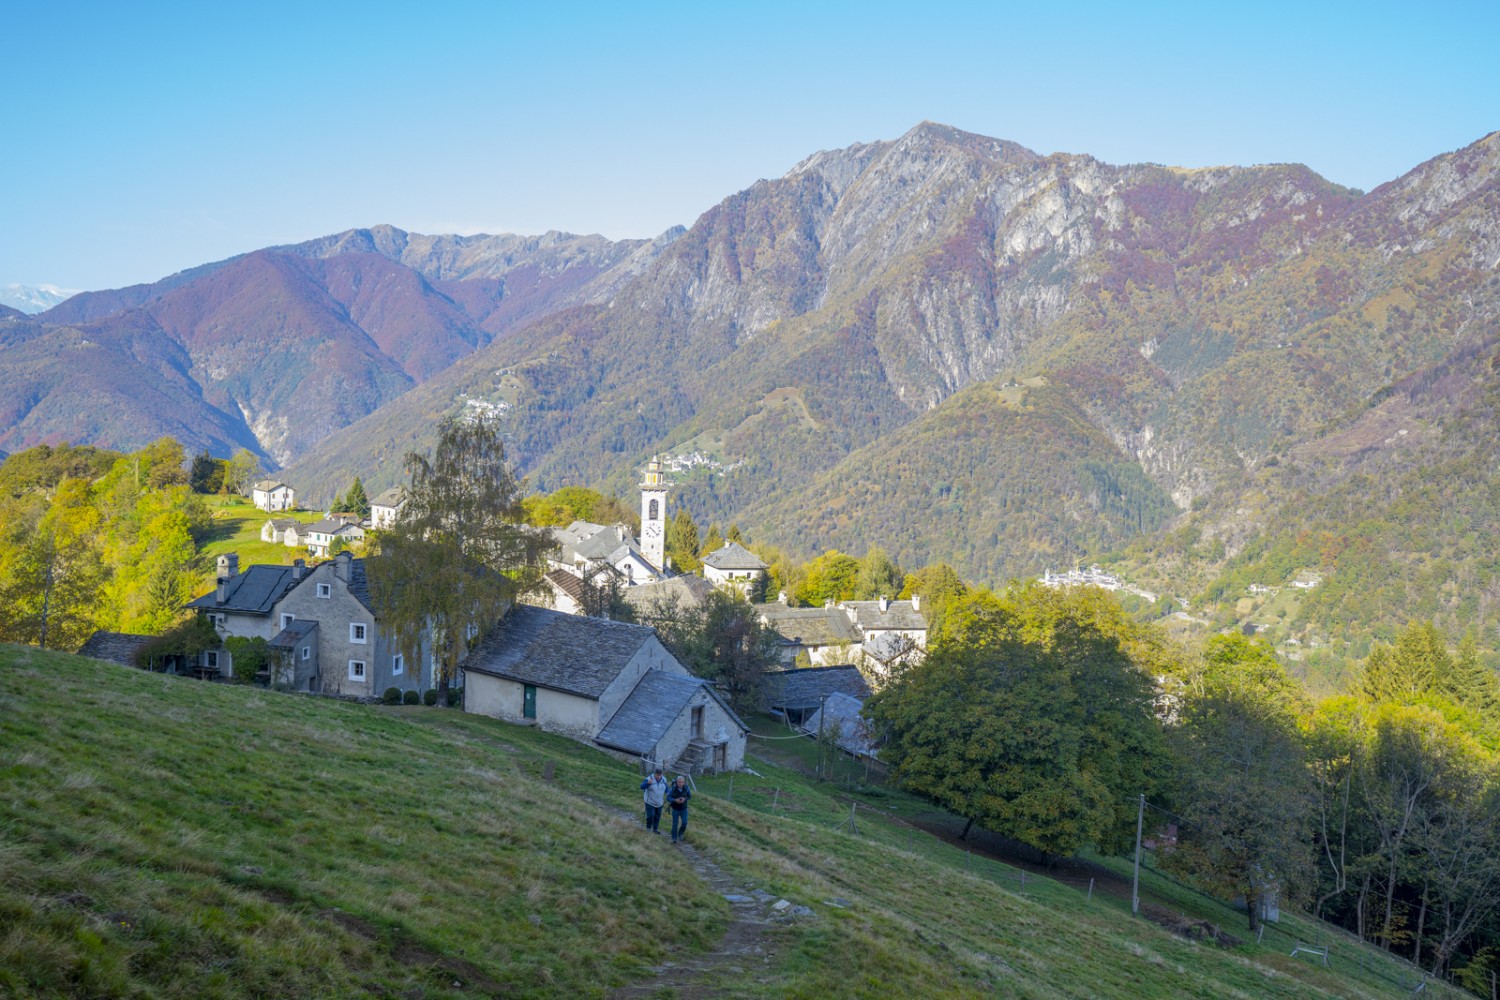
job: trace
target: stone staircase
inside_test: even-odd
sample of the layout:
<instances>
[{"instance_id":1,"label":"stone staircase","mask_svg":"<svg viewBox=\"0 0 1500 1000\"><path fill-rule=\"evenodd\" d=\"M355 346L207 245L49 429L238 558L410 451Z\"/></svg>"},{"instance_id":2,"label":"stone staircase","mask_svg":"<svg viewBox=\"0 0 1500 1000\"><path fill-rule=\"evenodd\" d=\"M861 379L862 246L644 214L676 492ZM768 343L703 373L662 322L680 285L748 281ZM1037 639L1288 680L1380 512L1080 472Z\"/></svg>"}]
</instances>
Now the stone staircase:
<instances>
[{"instance_id":1,"label":"stone staircase","mask_svg":"<svg viewBox=\"0 0 1500 1000\"><path fill-rule=\"evenodd\" d=\"M696 739L691 741L675 761L674 766L675 771L693 774L703 773L711 762L712 745Z\"/></svg>"}]
</instances>

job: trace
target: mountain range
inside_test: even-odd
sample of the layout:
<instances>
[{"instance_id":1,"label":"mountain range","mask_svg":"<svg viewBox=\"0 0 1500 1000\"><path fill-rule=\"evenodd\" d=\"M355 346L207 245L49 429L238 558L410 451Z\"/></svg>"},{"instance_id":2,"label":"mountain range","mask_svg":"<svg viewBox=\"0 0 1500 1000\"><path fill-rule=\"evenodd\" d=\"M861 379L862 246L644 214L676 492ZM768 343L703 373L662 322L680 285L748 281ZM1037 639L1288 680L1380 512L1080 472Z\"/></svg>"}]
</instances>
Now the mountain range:
<instances>
[{"instance_id":1,"label":"mountain range","mask_svg":"<svg viewBox=\"0 0 1500 1000\"><path fill-rule=\"evenodd\" d=\"M130 289L81 294L35 317L0 314L0 449L59 439L130 447L169 433L193 448L258 450L314 501L327 500L358 474L374 489L398 480L404 452L430 444L436 418L466 410L502 413L514 462L541 489L582 482L627 493L650 453L696 456L675 491L701 522L735 520L754 537L800 553L881 544L908 565L947 560L971 577L994 582L1108 556L1154 589L1212 602L1300 569L1320 569L1328 581L1310 604L1325 632L1333 618L1377 629L1410 616L1489 626L1500 620L1500 561L1488 553L1500 520L1496 405L1500 388L1500 133L1430 161L1367 194L1341 187L1297 164L1185 169L1146 164L1116 166L923 123L898 139L818 153L649 242L573 236L421 236L382 226L252 253Z\"/></svg>"}]
</instances>

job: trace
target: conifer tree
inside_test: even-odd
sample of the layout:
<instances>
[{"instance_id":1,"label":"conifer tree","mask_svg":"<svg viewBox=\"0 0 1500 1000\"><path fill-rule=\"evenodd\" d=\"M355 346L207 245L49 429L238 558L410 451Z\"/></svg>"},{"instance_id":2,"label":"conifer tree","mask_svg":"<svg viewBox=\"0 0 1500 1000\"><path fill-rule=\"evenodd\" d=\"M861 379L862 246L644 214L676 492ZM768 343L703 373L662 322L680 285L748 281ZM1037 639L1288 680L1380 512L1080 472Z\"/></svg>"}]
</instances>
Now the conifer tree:
<instances>
[{"instance_id":1,"label":"conifer tree","mask_svg":"<svg viewBox=\"0 0 1500 1000\"><path fill-rule=\"evenodd\" d=\"M348 491L343 498L339 510L354 513L363 518L368 518L370 514L370 504L360 478L356 476Z\"/></svg>"},{"instance_id":2,"label":"conifer tree","mask_svg":"<svg viewBox=\"0 0 1500 1000\"><path fill-rule=\"evenodd\" d=\"M698 555L700 548L699 530L685 506L680 506L667 525L665 544L665 554L676 571L684 573L696 572L702 565Z\"/></svg>"}]
</instances>

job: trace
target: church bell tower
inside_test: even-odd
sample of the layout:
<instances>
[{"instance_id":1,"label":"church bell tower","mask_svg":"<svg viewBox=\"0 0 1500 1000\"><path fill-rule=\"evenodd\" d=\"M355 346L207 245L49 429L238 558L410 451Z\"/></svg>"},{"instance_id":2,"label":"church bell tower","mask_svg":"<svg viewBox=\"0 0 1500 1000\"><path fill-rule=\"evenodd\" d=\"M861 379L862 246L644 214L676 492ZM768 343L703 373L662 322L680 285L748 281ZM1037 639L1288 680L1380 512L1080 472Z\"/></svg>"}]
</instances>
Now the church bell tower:
<instances>
[{"instance_id":1,"label":"church bell tower","mask_svg":"<svg viewBox=\"0 0 1500 1000\"><path fill-rule=\"evenodd\" d=\"M648 463L643 481L640 485L642 498L641 517L641 548L646 559L659 571L665 571L665 546L667 486L662 473L659 456L653 456Z\"/></svg>"}]
</instances>

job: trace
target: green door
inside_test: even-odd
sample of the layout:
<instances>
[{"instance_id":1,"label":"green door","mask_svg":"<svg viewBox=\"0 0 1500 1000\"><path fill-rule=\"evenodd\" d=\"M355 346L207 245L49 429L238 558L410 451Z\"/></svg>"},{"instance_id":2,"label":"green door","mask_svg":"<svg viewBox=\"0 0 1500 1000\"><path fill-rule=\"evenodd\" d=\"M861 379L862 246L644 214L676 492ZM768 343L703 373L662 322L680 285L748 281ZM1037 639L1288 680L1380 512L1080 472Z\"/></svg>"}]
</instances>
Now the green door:
<instances>
[{"instance_id":1,"label":"green door","mask_svg":"<svg viewBox=\"0 0 1500 1000\"><path fill-rule=\"evenodd\" d=\"M532 685L524 685L523 692L523 717L529 719L536 719L536 688Z\"/></svg>"}]
</instances>

